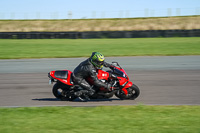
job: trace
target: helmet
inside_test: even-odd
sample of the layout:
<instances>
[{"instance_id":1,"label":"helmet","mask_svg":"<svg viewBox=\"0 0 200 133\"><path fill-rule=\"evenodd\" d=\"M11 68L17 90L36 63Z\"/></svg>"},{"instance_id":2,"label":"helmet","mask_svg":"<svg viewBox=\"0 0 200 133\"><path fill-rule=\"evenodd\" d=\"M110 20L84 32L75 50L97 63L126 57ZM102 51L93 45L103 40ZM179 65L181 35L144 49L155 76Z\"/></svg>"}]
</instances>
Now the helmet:
<instances>
[{"instance_id":1,"label":"helmet","mask_svg":"<svg viewBox=\"0 0 200 133\"><path fill-rule=\"evenodd\" d=\"M101 53L97 52L93 52L90 58L91 63L96 67L98 68L102 68L104 63L104 57Z\"/></svg>"}]
</instances>

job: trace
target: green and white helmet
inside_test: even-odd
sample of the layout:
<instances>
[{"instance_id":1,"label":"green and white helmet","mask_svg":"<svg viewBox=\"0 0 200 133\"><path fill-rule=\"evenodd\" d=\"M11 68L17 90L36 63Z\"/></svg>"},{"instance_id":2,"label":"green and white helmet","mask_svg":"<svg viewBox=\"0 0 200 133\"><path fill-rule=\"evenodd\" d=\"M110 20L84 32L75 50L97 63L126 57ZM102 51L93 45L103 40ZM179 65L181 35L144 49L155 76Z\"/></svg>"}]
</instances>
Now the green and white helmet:
<instances>
[{"instance_id":1,"label":"green and white helmet","mask_svg":"<svg viewBox=\"0 0 200 133\"><path fill-rule=\"evenodd\" d=\"M102 68L103 67L104 61L105 60L104 55L100 54L102 53L97 52L93 52L90 58L91 63L96 67L98 68Z\"/></svg>"}]
</instances>

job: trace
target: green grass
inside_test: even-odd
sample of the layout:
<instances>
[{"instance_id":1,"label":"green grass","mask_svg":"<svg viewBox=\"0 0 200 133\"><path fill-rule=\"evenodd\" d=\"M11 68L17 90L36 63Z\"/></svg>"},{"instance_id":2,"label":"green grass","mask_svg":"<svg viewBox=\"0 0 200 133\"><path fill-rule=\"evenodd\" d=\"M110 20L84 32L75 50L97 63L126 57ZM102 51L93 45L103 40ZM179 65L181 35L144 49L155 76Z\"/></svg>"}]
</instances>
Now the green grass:
<instances>
[{"instance_id":1,"label":"green grass","mask_svg":"<svg viewBox=\"0 0 200 133\"><path fill-rule=\"evenodd\" d=\"M90 56L91 52L98 51L102 53L106 56L161 56L170 55L168 56L177 55L200 55L200 37L195 37L187 38L181 37L183 38L141 38L119 39L37 39L29 39L25 40L9 39L11 40L4 39L0 39L0 59L8 59L31 58L55 58L76 57L86 57Z\"/></svg>"},{"instance_id":2,"label":"green grass","mask_svg":"<svg viewBox=\"0 0 200 133\"><path fill-rule=\"evenodd\" d=\"M58 133L64 132L67 133L79 133L77 132L86 133L103 133L101 132L108 133L200 133L200 106L152 106L138 105L136 106L113 106L91 107L38 107L6 108L0 108L0 132L3 133Z\"/></svg>"}]
</instances>

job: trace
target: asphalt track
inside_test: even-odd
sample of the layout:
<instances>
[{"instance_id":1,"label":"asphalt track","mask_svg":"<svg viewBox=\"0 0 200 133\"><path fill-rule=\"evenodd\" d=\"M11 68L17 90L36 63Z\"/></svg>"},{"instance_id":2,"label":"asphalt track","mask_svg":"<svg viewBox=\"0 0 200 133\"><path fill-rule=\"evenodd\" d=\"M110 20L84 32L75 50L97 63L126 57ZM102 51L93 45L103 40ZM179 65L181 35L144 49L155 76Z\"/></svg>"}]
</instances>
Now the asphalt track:
<instances>
[{"instance_id":1,"label":"asphalt track","mask_svg":"<svg viewBox=\"0 0 200 133\"><path fill-rule=\"evenodd\" d=\"M153 57L143 56L141 57L112 57L106 58L106 62L118 61L128 74L131 81L139 87L141 91L141 95L135 100L119 100L118 98L114 97L110 99L98 100L93 100L86 102L81 102L73 101L75 102L63 101L57 100L53 95L51 91L53 85L48 85L48 80L47 73L52 70L59 70L66 69L73 70L79 63L86 58L72 58L50 59L36 59L0 60L0 107L10 107L33 106L88 106L111 105L135 105L139 104L152 105L200 105L200 56L171 56Z\"/></svg>"}]
</instances>

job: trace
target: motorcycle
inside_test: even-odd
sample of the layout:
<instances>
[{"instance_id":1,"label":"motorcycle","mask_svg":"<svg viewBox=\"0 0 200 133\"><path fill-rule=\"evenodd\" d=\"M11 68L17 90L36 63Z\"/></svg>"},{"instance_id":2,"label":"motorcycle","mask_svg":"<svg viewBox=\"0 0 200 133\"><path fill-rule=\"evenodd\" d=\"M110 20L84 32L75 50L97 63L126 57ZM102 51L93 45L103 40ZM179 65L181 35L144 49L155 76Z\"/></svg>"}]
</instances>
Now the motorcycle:
<instances>
[{"instance_id":1,"label":"motorcycle","mask_svg":"<svg viewBox=\"0 0 200 133\"><path fill-rule=\"evenodd\" d=\"M56 82L53 87L52 90L53 95L57 98L61 100L73 101L78 97L74 94L79 91L85 92L80 97L85 100L92 99L108 99L114 96L114 95L120 99L125 100L133 100L137 98L139 96L140 92L139 88L134 84L130 81L128 76L124 69L117 63L119 62L112 62L113 68L114 69L106 71L99 69L98 68L96 72L97 74L97 78L102 82L113 84L110 90L108 90L102 87L99 88L95 86L91 77L89 77L85 80L95 89L95 93L91 96L87 93L87 91L82 88L78 85L74 84L73 79L72 72L69 70L62 70L50 71L48 74L49 80L49 84L51 84L54 82Z\"/></svg>"}]
</instances>

